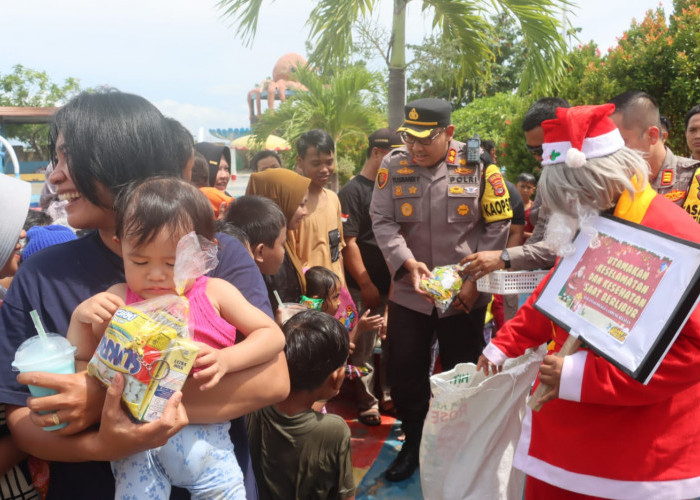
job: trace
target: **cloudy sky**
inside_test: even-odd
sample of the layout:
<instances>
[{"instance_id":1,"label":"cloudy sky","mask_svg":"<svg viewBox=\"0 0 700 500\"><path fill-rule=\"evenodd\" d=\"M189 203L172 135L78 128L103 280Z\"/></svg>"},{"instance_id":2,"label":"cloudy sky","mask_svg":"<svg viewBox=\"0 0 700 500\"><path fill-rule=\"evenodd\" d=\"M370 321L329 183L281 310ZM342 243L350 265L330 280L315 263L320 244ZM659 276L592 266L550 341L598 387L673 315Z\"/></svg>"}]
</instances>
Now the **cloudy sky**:
<instances>
[{"instance_id":1,"label":"cloudy sky","mask_svg":"<svg viewBox=\"0 0 700 500\"><path fill-rule=\"evenodd\" d=\"M68 77L78 78L83 87L106 85L144 96L155 104L167 115L176 117L195 134L201 129L248 127L247 92L272 73L272 68L279 57L289 52L305 54L306 16L312 7L312 0L268 0L264 5L253 47L245 47L235 35L230 20L222 19L215 0L0 0L0 74L10 73L15 63L47 72L53 81L61 82ZM572 24L582 28L580 40L595 40L602 50L612 46L634 18L641 19L647 9L663 4L668 15L672 8L672 0L639 0L635 2L612 2L608 0L578 0L579 5L570 17ZM409 3L408 43L418 43L430 27L430 17L422 18L420 1ZM391 18L391 0L383 0L376 16L389 26Z\"/></svg>"}]
</instances>

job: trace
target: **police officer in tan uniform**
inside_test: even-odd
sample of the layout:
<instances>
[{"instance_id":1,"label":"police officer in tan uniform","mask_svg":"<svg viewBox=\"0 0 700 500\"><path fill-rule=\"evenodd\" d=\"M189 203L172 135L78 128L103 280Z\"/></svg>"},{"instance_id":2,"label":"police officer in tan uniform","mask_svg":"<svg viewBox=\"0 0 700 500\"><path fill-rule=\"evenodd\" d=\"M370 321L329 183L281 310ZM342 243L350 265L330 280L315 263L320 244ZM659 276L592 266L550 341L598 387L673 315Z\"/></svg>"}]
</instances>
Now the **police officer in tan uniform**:
<instances>
[{"instance_id":1,"label":"police officer in tan uniform","mask_svg":"<svg viewBox=\"0 0 700 500\"><path fill-rule=\"evenodd\" d=\"M700 222L700 201L699 192L700 161L676 156L664 143L661 138L660 119L659 110L655 100L649 94L639 91L627 91L610 100L617 107L611 118L618 127L627 147L643 152L650 167L649 180L652 188L686 210L695 220Z\"/></svg>"},{"instance_id":2,"label":"police officer in tan uniform","mask_svg":"<svg viewBox=\"0 0 700 500\"><path fill-rule=\"evenodd\" d=\"M465 280L460 293L445 312L440 312L418 287L421 278L429 276L432 267L459 263L463 257L479 250L504 249L512 215L508 191L497 167L487 168L480 163L478 143L469 156L464 143L453 140L454 126L450 123L451 105L441 99L420 99L406 104L404 124L398 129L406 146L389 153L383 160L377 175L370 210L374 234L393 278L388 307L389 380L393 399L406 436L402 450L386 472L387 480L398 481L410 477L418 465L418 455L423 423L427 413L430 395L429 378L431 344L436 335L439 343L441 365L447 371L460 362L476 362L484 346L483 328L486 308L491 296L477 292L474 281Z\"/></svg>"}]
</instances>

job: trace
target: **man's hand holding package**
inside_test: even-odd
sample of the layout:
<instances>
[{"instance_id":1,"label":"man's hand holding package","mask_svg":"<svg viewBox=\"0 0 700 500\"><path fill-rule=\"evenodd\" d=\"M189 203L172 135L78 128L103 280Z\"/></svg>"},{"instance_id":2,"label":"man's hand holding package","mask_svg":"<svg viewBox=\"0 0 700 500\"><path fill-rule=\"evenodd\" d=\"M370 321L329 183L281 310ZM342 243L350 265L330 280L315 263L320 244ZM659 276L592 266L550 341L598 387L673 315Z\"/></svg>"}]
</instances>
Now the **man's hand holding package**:
<instances>
[{"instance_id":1,"label":"man's hand holding package","mask_svg":"<svg viewBox=\"0 0 700 500\"><path fill-rule=\"evenodd\" d=\"M501 258L502 250L490 250L475 253L467 256L460 261L461 266L467 265L464 273L469 279L474 281L496 270L501 270L505 268L505 264Z\"/></svg>"},{"instance_id":2,"label":"man's hand holding package","mask_svg":"<svg viewBox=\"0 0 700 500\"><path fill-rule=\"evenodd\" d=\"M410 274L412 282L415 292L424 297L427 301L434 302L428 293L420 289L420 282L423 277L432 277L432 273L428 268L425 263L416 261L415 259L409 259L404 262L403 266Z\"/></svg>"}]
</instances>

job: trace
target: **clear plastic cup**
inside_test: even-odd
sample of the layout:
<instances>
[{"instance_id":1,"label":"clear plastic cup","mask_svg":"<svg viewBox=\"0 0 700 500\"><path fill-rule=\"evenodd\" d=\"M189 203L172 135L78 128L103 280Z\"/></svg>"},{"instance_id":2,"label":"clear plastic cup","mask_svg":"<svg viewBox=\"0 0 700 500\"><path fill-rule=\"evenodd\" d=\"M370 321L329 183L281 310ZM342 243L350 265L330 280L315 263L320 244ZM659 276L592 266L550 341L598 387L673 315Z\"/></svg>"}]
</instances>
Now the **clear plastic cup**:
<instances>
[{"instance_id":1,"label":"clear plastic cup","mask_svg":"<svg viewBox=\"0 0 700 500\"><path fill-rule=\"evenodd\" d=\"M280 321L283 324L289 319L295 315L300 312L308 309L307 307L301 304L297 303L293 303L285 302L278 306Z\"/></svg>"},{"instance_id":2,"label":"clear plastic cup","mask_svg":"<svg viewBox=\"0 0 700 500\"><path fill-rule=\"evenodd\" d=\"M11 364L13 368L21 372L29 372L38 371L59 374L68 374L75 373L75 349L64 336L54 333L46 333L46 341L37 335L26 340L19 346L15 354L15 359ZM55 394L56 390L38 386L28 385L31 394L36 397L41 397ZM65 427L66 422L56 426L44 427L47 431L55 430Z\"/></svg>"}]
</instances>

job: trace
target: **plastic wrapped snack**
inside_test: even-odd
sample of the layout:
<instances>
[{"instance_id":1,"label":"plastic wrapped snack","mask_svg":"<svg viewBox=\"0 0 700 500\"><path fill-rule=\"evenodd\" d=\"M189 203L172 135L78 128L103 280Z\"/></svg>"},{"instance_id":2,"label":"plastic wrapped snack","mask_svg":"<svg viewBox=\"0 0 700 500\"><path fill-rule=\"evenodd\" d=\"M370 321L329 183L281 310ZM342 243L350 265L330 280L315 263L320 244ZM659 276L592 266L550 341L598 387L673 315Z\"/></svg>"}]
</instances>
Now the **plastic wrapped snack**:
<instances>
[{"instance_id":1,"label":"plastic wrapped snack","mask_svg":"<svg viewBox=\"0 0 700 500\"><path fill-rule=\"evenodd\" d=\"M300 304L308 308L321 311L323 303L323 299L317 298L312 298L302 295L300 300Z\"/></svg>"},{"instance_id":2,"label":"plastic wrapped snack","mask_svg":"<svg viewBox=\"0 0 700 500\"><path fill-rule=\"evenodd\" d=\"M443 313L449 307L456 295L460 291L462 284L462 279L459 273L461 268L457 265L451 265L447 266L441 266L435 267L432 271L433 278L424 278L420 280L419 288L429 294L434 301L437 308Z\"/></svg>"},{"instance_id":3,"label":"plastic wrapped snack","mask_svg":"<svg viewBox=\"0 0 700 500\"><path fill-rule=\"evenodd\" d=\"M142 421L152 421L160 418L171 395L182 388L198 354L198 348L191 340L191 333L188 327L189 300L183 296L171 294L120 307L113 316L88 366L88 373L108 386L117 372L124 374L125 386L122 398L132 415ZM177 293L184 293L190 283L216 266L216 245L191 233L182 238L178 244L174 271Z\"/></svg>"},{"instance_id":4,"label":"plastic wrapped snack","mask_svg":"<svg viewBox=\"0 0 700 500\"><path fill-rule=\"evenodd\" d=\"M189 304L186 298L174 295L168 295L156 299L152 299L120 308L110 322L98 347L88 365L88 373L96 377L106 385L110 384L116 372L122 373L126 381L122 398L133 416L141 421L150 421L158 419L165 408L167 401L174 392L181 389L195 361L198 349L189 339L187 324L187 311Z\"/></svg>"}]
</instances>

